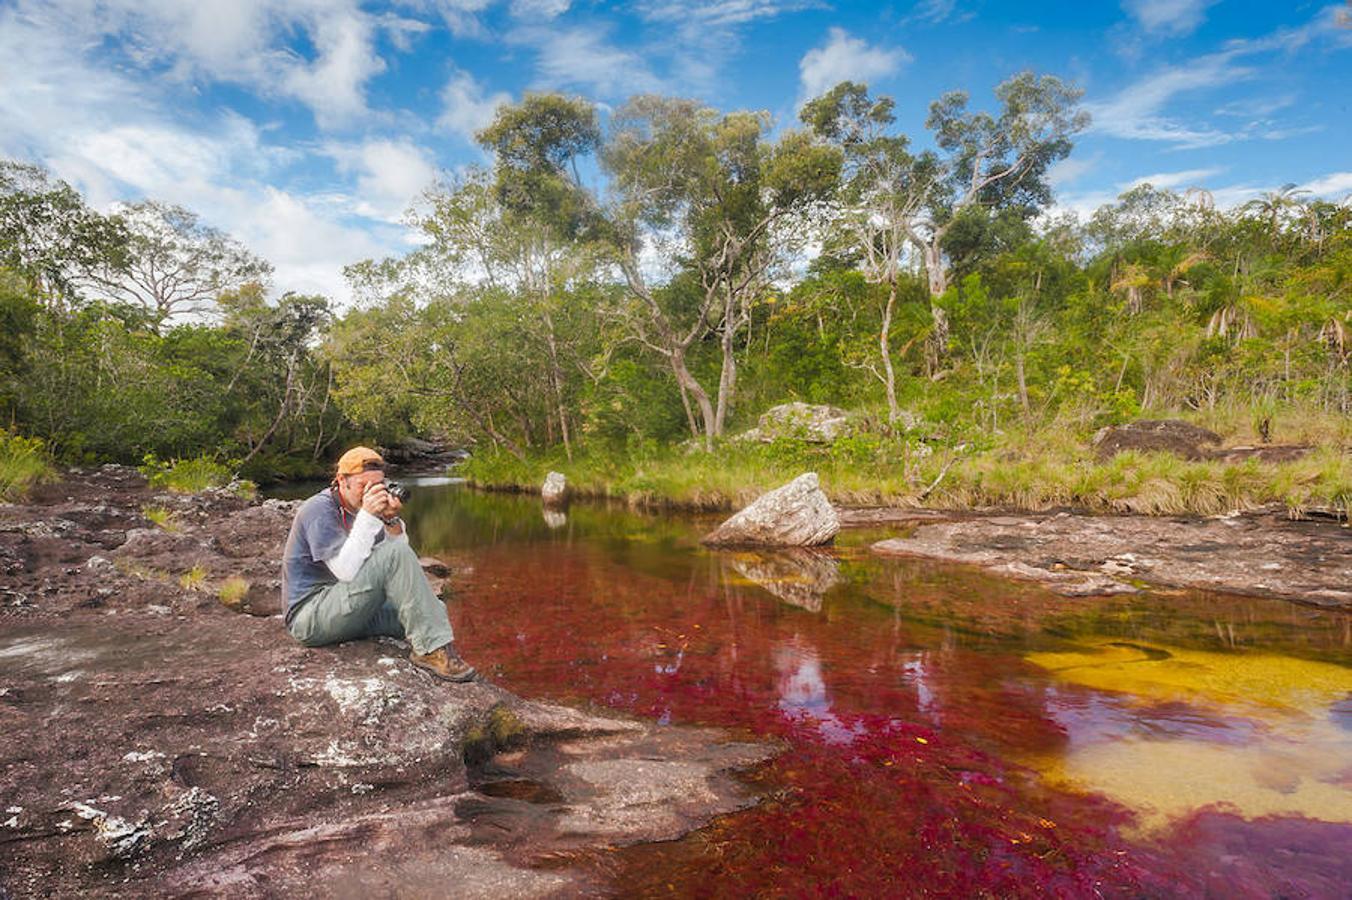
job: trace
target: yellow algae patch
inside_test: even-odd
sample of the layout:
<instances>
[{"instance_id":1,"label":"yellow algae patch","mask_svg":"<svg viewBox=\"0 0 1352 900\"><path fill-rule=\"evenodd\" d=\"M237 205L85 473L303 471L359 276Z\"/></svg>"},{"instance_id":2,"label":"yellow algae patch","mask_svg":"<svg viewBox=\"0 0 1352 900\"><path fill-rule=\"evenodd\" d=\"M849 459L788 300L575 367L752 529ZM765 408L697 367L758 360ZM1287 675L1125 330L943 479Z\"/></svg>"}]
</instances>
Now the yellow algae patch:
<instances>
[{"instance_id":1,"label":"yellow algae patch","mask_svg":"<svg viewBox=\"0 0 1352 900\"><path fill-rule=\"evenodd\" d=\"M1352 790L1346 783L1346 767L1352 740L1321 723L1320 733L1304 735L1301 746L1255 746L1237 747L1192 740L1108 741L1079 748L1044 768L1044 777L1053 784L1101 793L1138 813L1140 830L1152 831L1200 808L1219 804L1247 818L1275 815L1301 816L1329 822L1352 822Z\"/></svg>"},{"instance_id":2,"label":"yellow algae patch","mask_svg":"<svg viewBox=\"0 0 1352 900\"><path fill-rule=\"evenodd\" d=\"M1031 653L1025 658L1062 680L1099 690L1125 693L1150 701L1208 702L1230 705L1259 705L1319 714L1332 703L1352 693L1352 668L1326 663L1281 656L1242 652L1222 653L1099 638L1089 650Z\"/></svg>"}]
</instances>

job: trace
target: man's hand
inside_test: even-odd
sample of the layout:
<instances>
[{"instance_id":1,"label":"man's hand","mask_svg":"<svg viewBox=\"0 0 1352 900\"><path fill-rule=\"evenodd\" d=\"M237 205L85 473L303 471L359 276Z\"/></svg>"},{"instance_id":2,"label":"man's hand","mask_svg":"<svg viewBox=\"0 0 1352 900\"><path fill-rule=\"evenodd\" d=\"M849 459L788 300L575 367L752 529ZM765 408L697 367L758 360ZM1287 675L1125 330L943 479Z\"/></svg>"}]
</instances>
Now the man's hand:
<instances>
[{"instance_id":1,"label":"man's hand","mask_svg":"<svg viewBox=\"0 0 1352 900\"><path fill-rule=\"evenodd\" d=\"M369 486L363 494L362 503L362 508L373 515L383 520L391 517L397 510L400 504L396 499L390 496L384 484L378 482Z\"/></svg>"}]
</instances>

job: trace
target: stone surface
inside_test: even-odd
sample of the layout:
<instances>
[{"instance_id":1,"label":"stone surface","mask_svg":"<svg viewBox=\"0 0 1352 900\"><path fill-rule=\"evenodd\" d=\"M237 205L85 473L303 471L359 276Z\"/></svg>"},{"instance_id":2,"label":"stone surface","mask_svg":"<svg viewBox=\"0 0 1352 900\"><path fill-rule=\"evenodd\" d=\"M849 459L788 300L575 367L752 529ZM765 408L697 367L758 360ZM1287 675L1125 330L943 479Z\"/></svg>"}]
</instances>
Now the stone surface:
<instances>
[{"instance_id":1,"label":"stone surface","mask_svg":"<svg viewBox=\"0 0 1352 900\"><path fill-rule=\"evenodd\" d=\"M293 506L221 496L156 495L130 469L76 474L28 503L0 506L0 547L18 566L0 569L0 598L24 598L0 609L0 797L7 812L0 820L0 896L432 896L509 897L594 895L604 889L584 867L534 862L637 841L670 840L757 799L729 771L766 759L775 746L727 743L727 734L708 729L668 727L525 700L489 683L448 685L410 666L406 644L384 638L310 650L295 643L272 614L237 615L216 594L229 578L248 580L248 594L235 606L245 612L259 590L277 607L279 552ZM151 525L140 512L149 505L171 510L170 530ZM110 553L102 533L121 530L122 540ZM427 569L446 573L443 562L428 558Z\"/></svg>"},{"instance_id":2,"label":"stone surface","mask_svg":"<svg viewBox=\"0 0 1352 900\"><path fill-rule=\"evenodd\" d=\"M442 472L447 468L460 462L469 455L466 451L439 439L429 440L413 437L392 446L380 448L380 452L387 462L410 472Z\"/></svg>"},{"instance_id":3,"label":"stone surface","mask_svg":"<svg viewBox=\"0 0 1352 900\"><path fill-rule=\"evenodd\" d=\"M548 506L560 506L566 503L568 495L568 485L566 476L558 472L551 471L547 475L541 490L541 496L544 503Z\"/></svg>"},{"instance_id":4,"label":"stone surface","mask_svg":"<svg viewBox=\"0 0 1352 900\"><path fill-rule=\"evenodd\" d=\"M829 443L848 431L847 411L836 407L795 402L772 407L759 417L758 426L739 435L737 439L769 442L780 437L791 437L817 443Z\"/></svg>"},{"instance_id":5,"label":"stone surface","mask_svg":"<svg viewBox=\"0 0 1352 900\"><path fill-rule=\"evenodd\" d=\"M840 528L839 517L820 487L816 473L805 473L787 484L765 494L727 520L703 539L703 543L713 546L761 545L766 546L815 546L831 542Z\"/></svg>"},{"instance_id":6,"label":"stone surface","mask_svg":"<svg viewBox=\"0 0 1352 900\"><path fill-rule=\"evenodd\" d=\"M1220 436L1209 430L1181 420L1142 420L1118 426L1107 426L1095 434L1092 443L1099 458L1108 458L1127 450L1170 452L1186 459L1203 459L1207 454L1203 447L1221 444Z\"/></svg>"},{"instance_id":7,"label":"stone surface","mask_svg":"<svg viewBox=\"0 0 1352 900\"><path fill-rule=\"evenodd\" d=\"M1135 591L1137 583L1283 598L1317 606L1352 609L1352 530L1329 522L1293 522L1274 514L1220 517L1206 520L1144 517L1093 517L1061 513L1053 515L976 517L919 526L911 537L887 539L873 545L874 552L978 565L994 573L1043 583L1055 592L1071 596Z\"/></svg>"},{"instance_id":8,"label":"stone surface","mask_svg":"<svg viewBox=\"0 0 1352 900\"><path fill-rule=\"evenodd\" d=\"M1092 442L1098 456L1103 460L1126 450L1169 452L1188 460L1215 460L1228 463L1242 462L1251 459L1267 463L1289 462L1306 456L1312 448L1305 445L1268 444L1260 446L1221 447L1221 437L1209 430L1181 420L1144 420L1117 426L1107 426L1097 431Z\"/></svg>"}]
</instances>

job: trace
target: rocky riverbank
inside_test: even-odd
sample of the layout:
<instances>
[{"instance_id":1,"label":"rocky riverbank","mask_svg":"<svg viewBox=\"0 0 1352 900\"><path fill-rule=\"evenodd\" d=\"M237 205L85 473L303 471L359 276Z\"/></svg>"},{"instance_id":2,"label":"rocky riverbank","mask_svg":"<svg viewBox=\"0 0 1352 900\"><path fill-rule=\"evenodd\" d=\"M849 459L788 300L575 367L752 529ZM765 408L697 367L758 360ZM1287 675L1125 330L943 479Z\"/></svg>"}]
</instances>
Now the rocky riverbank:
<instances>
[{"instance_id":1,"label":"rocky riverbank","mask_svg":"<svg viewBox=\"0 0 1352 900\"><path fill-rule=\"evenodd\" d=\"M1034 515L962 515L947 519L898 511L856 511L841 518L847 527L891 525L908 527L908 536L880 541L872 546L879 555L922 557L942 562L976 565L998 575L1043 583L1051 590L1070 597L1134 592L1148 586L1210 590L1224 593L1273 597L1326 608L1352 609L1352 530L1339 522L1323 519L1292 521L1276 510L1203 519L1132 516L1112 517L1079 515L1068 512Z\"/></svg>"},{"instance_id":2,"label":"rocky riverbank","mask_svg":"<svg viewBox=\"0 0 1352 900\"><path fill-rule=\"evenodd\" d=\"M0 897L90 894L276 896L537 896L598 890L583 868L558 862L591 849L672 838L755 800L732 774L767 757L774 748L737 742L713 730L664 727L527 701L489 684L447 685L409 667L406 647L382 639L308 651L289 639L277 617L278 563L293 507L280 501L250 502L223 491L191 496L152 493L134 470L107 466L40 489L30 502L0 508Z\"/></svg>"}]
</instances>

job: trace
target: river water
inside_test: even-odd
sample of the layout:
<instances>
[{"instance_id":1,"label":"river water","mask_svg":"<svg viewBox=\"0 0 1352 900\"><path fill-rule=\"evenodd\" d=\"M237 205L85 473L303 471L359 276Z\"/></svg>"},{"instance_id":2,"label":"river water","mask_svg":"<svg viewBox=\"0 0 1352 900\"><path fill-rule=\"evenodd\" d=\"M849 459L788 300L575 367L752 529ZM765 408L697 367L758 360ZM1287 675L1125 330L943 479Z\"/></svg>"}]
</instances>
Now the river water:
<instances>
[{"instance_id":1,"label":"river water","mask_svg":"<svg viewBox=\"0 0 1352 900\"><path fill-rule=\"evenodd\" d=\"M675 724L702 724L783 744L783 754L743 777L764 801L678 841L583 856L565 863L589 867L622 894L702 896L831 895L1347 897L1352 887L1352 616L1275 601L1184 592L1073 600L962 568L871 557L867 546L887 533L847 530L829 552L758 553L705 550L697 540L716 520L576 503L567 513L544 512L537 498L481 494L453 484L419 483L405 513L419 552L441 556L455 569L451 616L462 652L492 680L524 696L613 710Z\"/></svg>"}]
</instances>

